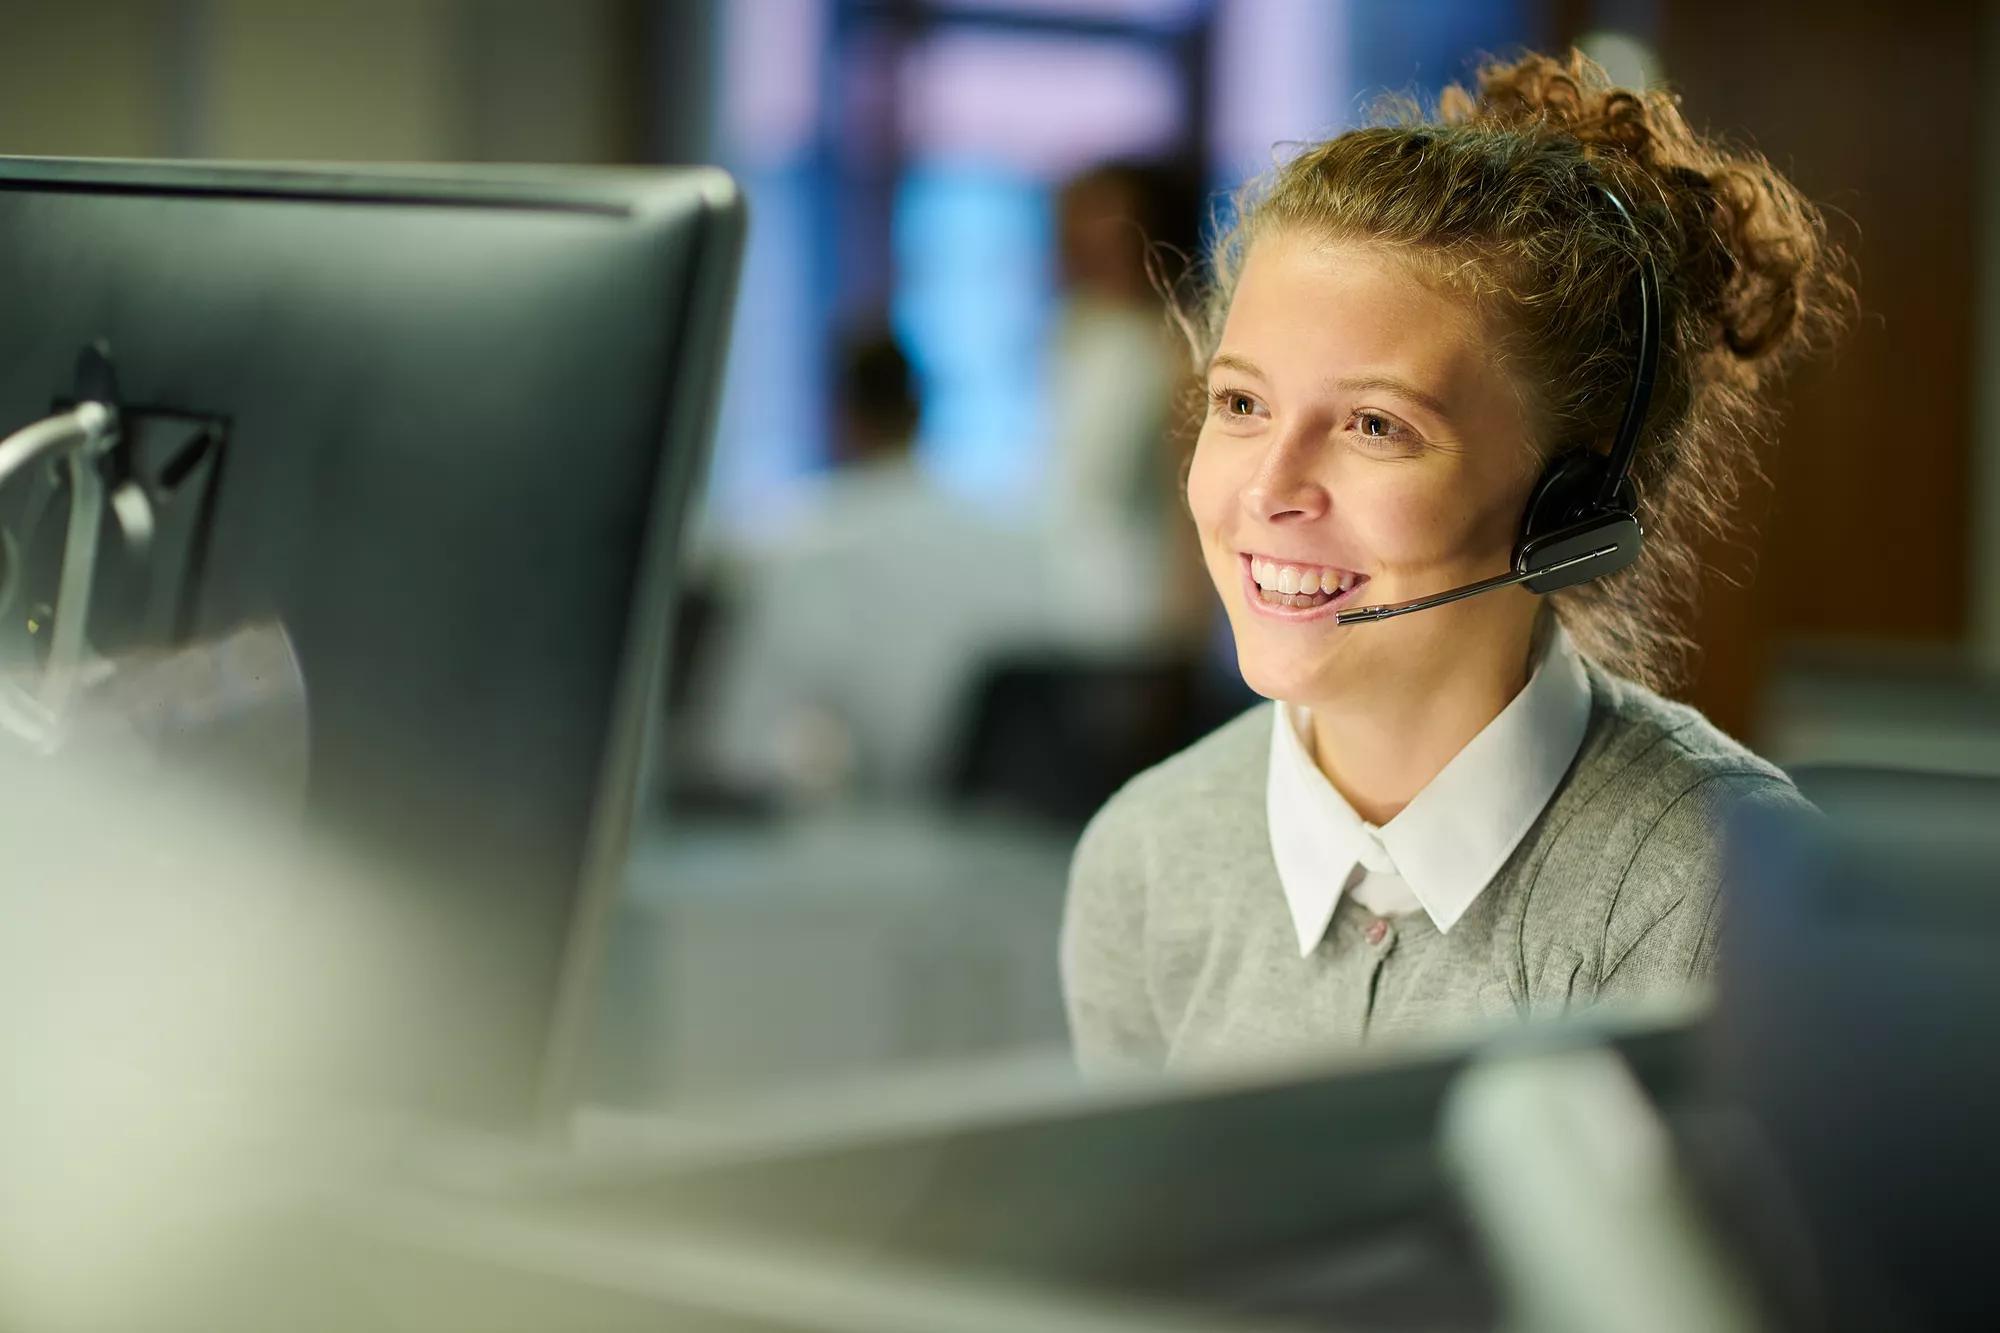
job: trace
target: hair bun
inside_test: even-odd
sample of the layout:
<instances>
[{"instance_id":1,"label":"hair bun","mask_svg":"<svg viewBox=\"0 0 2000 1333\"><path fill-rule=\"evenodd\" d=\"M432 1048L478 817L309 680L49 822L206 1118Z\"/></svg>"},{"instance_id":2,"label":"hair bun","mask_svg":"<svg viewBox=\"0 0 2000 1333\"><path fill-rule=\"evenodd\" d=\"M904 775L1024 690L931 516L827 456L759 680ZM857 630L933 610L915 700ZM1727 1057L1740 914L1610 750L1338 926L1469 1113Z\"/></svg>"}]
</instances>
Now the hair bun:
<instances>
[{"instance_id":1,"label":"hair bun","mask_svg":"<svg viewBox=\"0 0 2000 1333\"><path fill-rule=\"evenodd\" d=\"M1714 348L1746 363L1772 359L1813 343L1839 321L1846 289L1820 213L1759 154L1711 142L1690 129L1674 95L1662 90L1637 91L1615 85L1596 62L1574 49L1564 60L1534 53L1512 63L1489 63L1479 71L1476 94L1453 86L1440 103L1440 118L1450 123L1499 128L1572 140L1643 213L1655 201L1671 212L1677 225L1651 228L1656 237L1678 239L1677 253L1666 258L1683 276L1690 297L1711 322Z\"/></svg>"}]
</instances>

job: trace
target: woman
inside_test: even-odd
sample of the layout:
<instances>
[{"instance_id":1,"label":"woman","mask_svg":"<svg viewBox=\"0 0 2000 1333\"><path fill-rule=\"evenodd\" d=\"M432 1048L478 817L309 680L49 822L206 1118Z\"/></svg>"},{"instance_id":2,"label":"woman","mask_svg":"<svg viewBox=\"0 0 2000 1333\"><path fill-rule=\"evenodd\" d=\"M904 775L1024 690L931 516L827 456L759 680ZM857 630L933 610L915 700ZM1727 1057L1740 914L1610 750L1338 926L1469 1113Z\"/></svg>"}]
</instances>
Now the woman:
<instances>
[{"instance_id":1,"label":"woman","mask_svg":"<svg viewBox=\"0 0 2000 1333\"><path fill-rule=\"evenodd\" d=\"M1597 67L1575 54L1485 67L1475 93L1449 89L1436 118L1361 129L1309 148L1246 197L1211 257L1214 289L1193 328L1209 396L1188 479L1188 505L1249 686L1272 699L1129 783L1093 820L1076 852L1064 925L1063 975L1073 1034L1085 1067L1174 1067L1456 1028L1673 988L1704 975L1715 952L1718 836L1743 802L1804 806L1782 773L1649 686L1670 681L1684 642L1672 631L1699 579L1693 538L1717 524L1766 421L1772 373L1828 327L1843 287L1817 211L1759 157L1726 152L1691 133L1668 95L1611 88ZM1371 623L1350 614L1463 588L1514 567L1537 484L1554 467L1581 467L1587 482L1566 517L1594 519L1635 504L1645 552L1630 568L1557 590L1517 582ZM1629 481L1597 488L1633 403ZM1655 302L1652 365L1642 324Z\"/></svg>"}]
</instances>

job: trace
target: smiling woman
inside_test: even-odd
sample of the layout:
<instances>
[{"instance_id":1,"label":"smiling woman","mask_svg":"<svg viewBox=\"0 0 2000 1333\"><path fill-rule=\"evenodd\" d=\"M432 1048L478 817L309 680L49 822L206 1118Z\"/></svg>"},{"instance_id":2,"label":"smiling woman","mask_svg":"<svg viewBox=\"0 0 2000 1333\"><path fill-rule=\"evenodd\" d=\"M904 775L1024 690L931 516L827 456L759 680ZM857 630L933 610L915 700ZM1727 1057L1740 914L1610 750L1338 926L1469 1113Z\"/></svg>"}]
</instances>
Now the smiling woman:
<instances>
[{"instance_id":1,"label":"smiling woman","mask_svg":"<svg viewBox=\"0 0 2000 1333\"><path fill-rule=\"evenodd\" d=\"M1410 116L1312 146L1247 194L1213 256L1210 296L1189 324L1207 394L1186 495L1206 565L1232 625L1244 680L1276 704L1256 709L1127 784L1087 829L1073 866L1062 958L1073 1035L1085 1064L1185 1065L1464 1026L1672 989L1703 978L1716 946L1719 830L1745 801L1805 808L1782 774L1655 689L1672 683L1685 645L1677 629L1696 583L1692 538L1719 523L1767 420L1773 373L1832 327L1846 289L1815 209L1758 157L1727 154L1691 133L1670 96L1617 88L1575 54L1486 67L1476 92L1448 90L1435 122ZM1500 577L1521 563L1524 531L1539 527L1551 460L1593 479L1590 500L1556 517L1607 516L1645 528L1644 556L1620 572L1543 595ZM1379 623L1354 623L1353 609L1429 599L1470 584L1482 592ZM1617 438L1637 439L1628 474L1603 460Z\"/></svg>"},{"instance_id":2,"label":"smiling woman","mask_svg":"<svg viewBox=\"0 0 2000 1333\"><path fill-rule=\"evenodd\" d=\"M1464 670L1450 646L1485 640L1520 667L1510 680L1489 672L1484 697L1464 701L1490 719L1524 681L1535 597L1521 589L1458 607L1451 615L1420 616L1360 632L1298 633L1294 627L1357 601L1393 602L1472 582L1505 567L1535 471L1525 415L1474 309L1425 283L1401 256L1378 245L1283 231L1256 248L1238 278L1220 348L1208 367L1212 406L1198 440L1187 492L1204 554L1233 623L1245 679L1266 696L1309 704L1393 671L1428 708L1454 695L1441 678ZM1312 618L1256 592L1269 586L1282 597L1331 571L1347 590L1311 608ZM1245 572L1255 586L1233 597Z\"/></svg>"}]
</instances>

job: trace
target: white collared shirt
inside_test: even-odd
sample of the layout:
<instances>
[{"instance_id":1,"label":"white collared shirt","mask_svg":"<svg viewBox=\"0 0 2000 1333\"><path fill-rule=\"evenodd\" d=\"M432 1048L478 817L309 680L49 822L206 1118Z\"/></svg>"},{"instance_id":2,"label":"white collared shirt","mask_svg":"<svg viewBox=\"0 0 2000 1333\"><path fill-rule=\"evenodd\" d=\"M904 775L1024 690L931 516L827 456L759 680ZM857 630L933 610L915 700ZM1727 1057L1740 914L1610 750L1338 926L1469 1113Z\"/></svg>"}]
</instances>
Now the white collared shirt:
<instances>
[{"instance_id":1,"label":"white collared shirt","mask_svg":"<svg viewBox=\"0 0 2000 1333\"><path fill-rule=\"evenodd\" d=\"M1360 818L1313 761L1308 710L1276 703L1267 787L1267 816L1274 859L1304 957L1319 946L1343 892L1380 917L1424 910L1440 932L1449 932L1500 869L1554 794L1581 746L1591 712L1590 686L1581 658L1559 624L1551 624L1527 685L1387 824L1377 827Z\"/></svg>"}]
</instances>

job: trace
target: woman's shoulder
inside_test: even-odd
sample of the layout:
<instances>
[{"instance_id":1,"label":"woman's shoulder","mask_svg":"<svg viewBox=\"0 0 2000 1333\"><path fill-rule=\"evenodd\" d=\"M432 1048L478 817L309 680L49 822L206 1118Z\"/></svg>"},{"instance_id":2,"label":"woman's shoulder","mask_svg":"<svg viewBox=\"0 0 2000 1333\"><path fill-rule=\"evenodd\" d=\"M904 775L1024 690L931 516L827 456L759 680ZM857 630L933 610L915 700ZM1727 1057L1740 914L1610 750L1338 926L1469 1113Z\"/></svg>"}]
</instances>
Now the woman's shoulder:
<instances>
[{"instance_id":1,"label":"woman's shoulder","mask_svg":"<svg viewBox=\"0 0 2000 1333\"><path fill-rule=\"evenodd\" d=\"M1705 971L1713 955L1725 840L1735 822L1757 807L1787 817L1811 818L1812 809L1781 769L1732 738L1694 709L1589 663L1593 712L1589 732L1566 786L1552 804L1537 858L1527 934L1575 935L1580 956L1597 955L1601 982L1620 976L1630 983L1685 979Z\"/></svg>"},{"instance_id":2,"label":"woman's shoulder","mask_svg":"<svg viewBox=\"0 0 2000 1333\"><path fill-rule=\"evenodd\" d=\"M1183 749L1133 776L1107 802L1099 814L1119 821L1132 820L1175 819L1193 811L1248 798L1261 809L1271 741L1272 705L1265 702L1252 706Z\"/></svg>"},{"instance_id":3,"label":"woman's shoulder","mask_svg":"<svg viewBox=\"0 0 2000 1333\"><path fill-rule=\"evenodd\" d=\"M1592 697L1592 718L1573 777L1599 796L1613 797L1630 815L1688 799L1700 792L1747 794L1804 802L1784 771L1717 727L1695 707L1667 698L1637 682L1613 674L1587 661Z\"/></svg>"},{"instance_id":4,"label":"woman's shoulder","mask_svg":"<svg viewBox=\"0 0 2000 1333\"><path fill-rule=\"evenodd\" d=\"M1262 834L1266 776L1271 743L1272 705L1260 702L1188 746L1130 778L1099 809L1086 828L1079 849L1079 861L1143 856L1150 861L1164 848L1172 861L1175 849L1217 851L1233 839Z\"/></svg>"},{"instance_id":5,"label":"woman's shoulder","mask_svg":"<svg viewBox=\"0 0 2000 1333\"><path fill-rule=\"evenodd\" d=\"M1064 917L1062 959L1073 1008L1087 1011L1078 1029L1119 1025L1106 1015L1117 1007L1098 992L1125 993L1133 988L1129 973L1143 953L1132 942L1207 919L1207 887L1238 880L1260 855L1268 858L1263 808L1272 716L1269 705L1251 708L1179 752L1132 777L1096 813L1083 832L1072 858Z\"/></svg>"}]
</instances>

